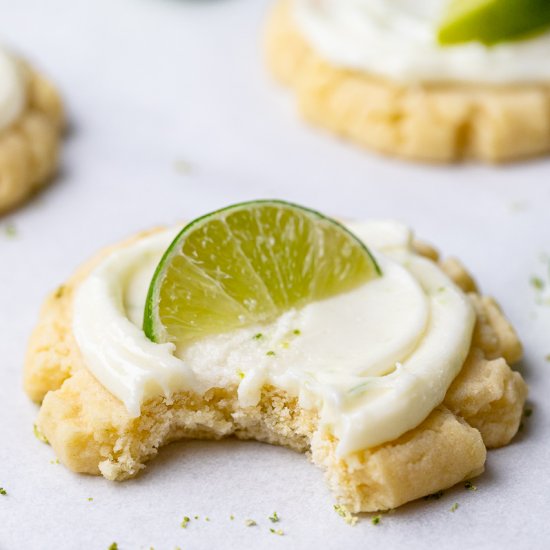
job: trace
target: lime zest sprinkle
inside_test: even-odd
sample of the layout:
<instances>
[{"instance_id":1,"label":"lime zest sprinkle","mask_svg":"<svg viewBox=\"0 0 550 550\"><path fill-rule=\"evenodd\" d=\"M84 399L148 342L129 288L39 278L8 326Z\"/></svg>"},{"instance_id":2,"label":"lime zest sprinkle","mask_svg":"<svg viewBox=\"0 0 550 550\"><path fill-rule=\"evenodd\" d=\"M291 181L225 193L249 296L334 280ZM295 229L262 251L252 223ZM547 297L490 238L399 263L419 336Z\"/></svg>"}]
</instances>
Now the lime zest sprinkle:
<instances>
[{"instance_id":1,"label":"lime zest sprinkle","mask_svg":"<svg viewBox=\"0 0 550 550\"><path fill-rule=\"evenodd\" d=\"M371 522L373 525L377 525L380 524L381 520L381 516L379 515L377 515L371 518Z\"/></svg>"},{"instance_id":2,"label":"lime zest sprinkle","mask_svg":"<svg viewBox=\"0 0 550 550\"><path fill-rule=\"evenodd\" d=\"M269 515L269 520L273 523L279 522L280 520L279 516L278 516L277 512L273 512L273 513L270 517Z\"/></svg>"},{"instance_id":3,"label":"lime zest sprinkle","mask_svg":"<svg viewBox=\"0 0 550 550\"><path fill-rule=\"evenodd\" d=\"M301 335L301 330L299 329L294 329L293 332L294 335Z\"/></svg>"},{"instance_id":4,"label":"lime zest sprinkle","mask_svg":"<svg viewBox=\"0 0 550 550\"><path fill-rule=\"evenodd\" d=\"M50 460L50 464L59 464L59 459L55 458L57 459L54 459Z\"/></svg>"},{"instance_id":5,"label":"lime zest sprinkle","mask_svg":"<svg viewBox=\"0 0 550 550\"><path fill-rule=\"evenodd\" d=\"M240 379L244 379L245 377L245 373L241 370L237 370L237 375Z\"/></svg>"},{"instance_id":6,"label":"lime zest sprinkle","mask_svg":"<svg viewBox=\"0 0 550 550\"><path fill-rule=\"evenodd\" d=\"M16 225L10 222L6 224L5 229L5 234L10 238L17 236L17 230Z\"/></svg>"},{"instance_id":7,"label":"lime zest sprinkle","mask_svg":"<svg viewBox=\"0 0 550 550\"><path fill-rule=\"evenodd\" d=\"M263 334L260 332L258 333L256 333L253 337L254 340L259 340L263 338Z\"/></svg>"},{"instance_id":8,"label":"lime zest sprinkle","mask_svg":"<svg viewBox=\"0 0 550 550\"><path fill-rule=\"evenodd\" d=\"M90 502L92 502L94 500L93 497L89 497L86 499Z\"/></svg>"},{"instance_id":9,"label":"lime zest sprinkle","mask_svg":"<svg viewBox=\"0 0 550 550\"><path fill-rule=\"evenodd\" d=\"M116 542L112 542L108 549L109 550L118 550L118 544Z\"/></svg>"},{"instance_id":10,"label":"lime zest sprinkle","mask_svg":"<svg viewBox=\"0 0 550 550\"><path fill-rule=\"evenodd\" d=\"M451 507L450 510L452 512L454 512L459 508L459 504L455 502Z\"/></svg>"},{"instance_id":11,"label":"lime zest sprinkle","mask_svg":"<svg viewBox=\"0 0 550 550\"><path fill-rule=\"evenodd\" d=\"M544 290L545 286L545 282L540 277L536 276L532 276L530 280L531 285L532 285L535 290L540 291Z\"/></svg>"},{"instance_id":12,"label":"lime zest sprinkle","mask_svg":"<svg viewBox=\"0 0 550 550\"><path fill-rule=\"evenodd\" d=\"M550 354L547 354L545 357L545 361L550 362Z\"/></svg>"},{"instance_id":13,"label":"lime zest sprinkle","mask_svg":"<svg viewBox=\"0 0 550 550\"><path fill-rule=\"evenodd\" d=\"M186 529L189 522L190 522L190 518L188 516L184 516L181 523L181 528L182 528Z\"/></svg>"},{"instance_id":14,"label":"lime zest sprinkle","mask_svg":"<svg viewBox=\"0 0 550 550\"><path fill-rule=\"evenodd\" d=\"M345 505L341 504L334 504L333 507L335 511L339 516L343 518L346 524L353 526L357 523L357 517L352 514Z\"/></svg>"},{"instance_id":15,"label":"lime zest sprinkle","mask_svg":"<svg viewBox=\"0 0 550 550\"><path fill-rule=\"evenodd\" d=\"M248 527L256 526L257 524L255 520L251 519L246 519L245 521L245 525Z\"/></svg>"},{"instance_id":16,"label":"lime zest sprinkle","mask_svg":"<svg viewBox=\"0 0 550 550\"><path fill-rule=\"evenodd\" d=\"M197 516L196 514L194 517L195 520L198 520L199 518L198 514Z\"/></svg>"},{"instance_id":17,"label":"lime zest sprinkle","mask_svg":"<svg viewBox=\"0 0 550 550\"><path fill-rule=\"evenodd\" d=\"M230 520L232 520L232 522L235 518L235 517L232 513L230 516Z\"/></svg>"},{"instance_id":18,"label":"lime zest sprinkle","mask_svg":"<svg viewBox=\"0 0 550 550\"><path fill-rule=\"evenodd\" d=\"M284 532L280 529L278 529L270 528L270 532L279 536L283 536L284 534Z\"/></svg>"},{"instance_id":19,"label":"lime zest sprinkle","mask_svg":"<svg viewBox=\"0 0 550 550\"><path fill-rule=\"evenodd\" d=\"M477 491L477 486L472 483L472 482L468 480L464 483L464 487L468 490L475 491Z\"/></svg>"},{"instance_id":20,"label":"lime zest sprinkle","mask_svg":"<svg viewBox=\"0 0 550 550\"><path fill-rule=\"evenodd\" d=\"M0 495L6 496L8 494L6 490L2 487L0 487Z\"/></svg>"},{"instance_id":21,"label":"lime zest sprinkle","mask_svg":"<svg viewBox=\"0 0 550 550\"><path fill-rule=\"evenodd\" d=\"M210 520L210 519L207 515L205 518L206 523L207 522L211 521Z\"/></svg>"},{"instance_id":22,"label":"lime zest sprinkle","mask_svg":"<svg viewBox=\"0 0 550 550\"><path fill-rule=\"evenodd\" d=\"M269 350L266 354L268 356L275 356L276 354L273 350Z\"/></svg>"},{"instance_id":23,"label":"lime zest sprinkle","mask_svg":"<svg viewBox=\"0 0 550 550\"><path fill-rule=\"evenodd\" d=\"M186 161L181 159L179 159L174 162L174 168L178 173L186 175L192 173L193 169L192 165Z\"/></svg>"},{"instance_id":24,"label":"lime zest sprinkle","mask_svg":"<svg viewBox=\"0 0 550 550\"><path fill-rule=\"evenodd\" d=\"M37 424L33 424L33 431L36 438L42 442L46 444L50 444L48 440L38 427Z\"/></svg>"}]
</instances>

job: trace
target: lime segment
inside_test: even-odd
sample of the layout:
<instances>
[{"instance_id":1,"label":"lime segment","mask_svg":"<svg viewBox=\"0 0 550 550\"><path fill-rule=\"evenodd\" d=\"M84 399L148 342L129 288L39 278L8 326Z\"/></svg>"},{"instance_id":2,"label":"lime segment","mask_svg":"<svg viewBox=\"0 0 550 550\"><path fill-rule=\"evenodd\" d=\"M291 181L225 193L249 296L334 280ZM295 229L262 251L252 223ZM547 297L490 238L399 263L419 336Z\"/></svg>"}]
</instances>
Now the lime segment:
<instances>
[{"instance_id":1,"label":"lime segment","mask_svg":"<svg viewBox=\"0 0 550 550\"><path fill-rule=\"evenodd\" d=\"M188 224L176 237L160 261L149 287L144 316L144 333L154 342L171 342L184 345L208 335L223 333L253 324L272 321L286 311L351 290L379 275L381 270L365 245L339 223L314 211L282 201L268 200L237 204L204 216Z\"/></svg>"},{"instance_id":2,"label":"lime segment","mask_svg":"<svg viewBox=\"0 0 550 550\"><path fill-rule=\"evenodd\" d=\"M472 41L476 41L489 45L530 36L535 33L540 32L550 26L550 2L546 0L451 0L438 30L438 42L443 45L453 45Z\"/></svg>"}]
</instances>

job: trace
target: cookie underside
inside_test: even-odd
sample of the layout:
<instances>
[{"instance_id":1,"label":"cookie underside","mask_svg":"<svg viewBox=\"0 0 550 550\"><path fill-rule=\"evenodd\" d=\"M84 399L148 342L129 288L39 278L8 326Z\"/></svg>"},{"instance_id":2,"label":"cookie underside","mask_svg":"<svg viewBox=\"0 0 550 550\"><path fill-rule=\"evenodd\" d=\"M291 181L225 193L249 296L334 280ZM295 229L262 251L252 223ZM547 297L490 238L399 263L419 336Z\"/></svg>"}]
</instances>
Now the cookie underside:
<instances>
[{"instance_id":1,"label":"cookie underside","mask_svg":"<svg viewBox=\"0 0 550 550\"><path fill-rule=\"evenodd\" d=\"M11 125L0 131L0 214L12 209L47 183L54 174L58 167L59 146L64 120L61 100L55 88L45 78L21 61L22 67L26 75L27 85L27 101L23 111Z\"/></svg>"},{"instance_id":2,"label":"cookie underside","mask_svg":"<svg viewBox=\"0 0 550 550\"><path fill-rule=\"evenodd\" d=\"M385 154L413 160L432 162L452 162L467 158L496 163L511 161L550 153L550 84L522 84L506 86L475 84L425 84L405 85L362 72L338 68L322 59L310 46L293 23L291 12L291 0L278 0L268 19L265 37L267 64L273 74L284 84L292 88L296 96L300 112L309 122L328 129L365 147Z\"/></svg>"},{"instance_id":3,"label":"cookie underside","mask_svg":"<svg viewBox=\"0 0 550 550\"><path fill-rule=\"evenodd\" d=\"M477 313L477 321L471 350L461 372L447 393L444 403L435 409L422 424L393 441L341 458L335 454L337 439L319 430L316 411L301 409L296 399L273 387L264 387L260 403L253 407L240 407L237 397L237 387L215 388L203 395L183 392L150 400L143 405L141 417L131 418L123 404L102 386L86 368L73 335L71 325L73 295L78 284L111 248L80 269L71 280L48 297L31 339L25 367L25 388L31 399L42 403L38 423L60 460L73 471L101 475L109 479L120 480L135 476L163 445L176 440L188 438L218 439L229 436L283 445L300 452L309 451L312 461L323 469L336 499L354 512L384 510L448 487L483 472L487 448L507 444L518 429L527 389L522 377L507 366L521 358L521 346L512 328L492 299L477 295L473 281L456 260L440 261L440 266L470 295ZM437 261L437 255L431 247L417 243L417 251Z\"/></svg>"}]
</instances>

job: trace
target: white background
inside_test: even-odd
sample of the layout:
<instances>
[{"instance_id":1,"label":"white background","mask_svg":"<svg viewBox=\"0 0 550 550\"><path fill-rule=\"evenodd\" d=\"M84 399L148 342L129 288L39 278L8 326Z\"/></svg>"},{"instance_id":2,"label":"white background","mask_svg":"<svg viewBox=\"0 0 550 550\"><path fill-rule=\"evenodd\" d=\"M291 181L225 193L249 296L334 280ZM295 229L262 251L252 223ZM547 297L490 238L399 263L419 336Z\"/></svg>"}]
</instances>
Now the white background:
<instances>
[{"instance_id":1,"label":"white background","mask_svg":"<svg viewBox=\"0 0 550 550\"><path fill-rule=\"evenodd\" d=\"M269 0L89 0L0 0L0 39L24 54L58 84L64 95L70 121L60 178L32 201L0 222L0 483L10 494L0 497L0 550L105 549L116 540L121 550L153 548L157 550L237 548L345 549L360 548L550 548L550 499L549 384L544 356L550 352L550 307L538 306L528 279L537 272L546 276L540 254L550 252L550 162L540 161L498 168L473 165L445 167L411 165L371 155L303 125L296 116L290 94L276 86L264 69L261 52L261 29ZM337 216L352 218L397 218L413 225L418 234L465 261L484 289L497 297L518 329L527 348L523 369L531 387L530 401L535 411L512 446L489 453L486 473L478 480L476 493L458 487L437 501L412 503L387 516L375 527L365 515L356 527L348 527L332 510L332 501L319 472L301 455L266 445L241 442L184 442L166 447L138 479L119 483L74 474L54 463L52 449L33 438L32 425L38 409L21 391L21 374L26 345L43 297L99 248L152 225L173 223L236 201L267 196L293 200ZM267 516L277 510L285 537L270 534ZM184 530L179 527L183 515L202 517ZM186 175L174 167L182 160L192 168ZM13 223L18 234L10 239L4 228ZM245 518L256 519L258 527L245 527ZM449 510L454 501L461 505L454 513Z\"/></svg>"}]
</instances>

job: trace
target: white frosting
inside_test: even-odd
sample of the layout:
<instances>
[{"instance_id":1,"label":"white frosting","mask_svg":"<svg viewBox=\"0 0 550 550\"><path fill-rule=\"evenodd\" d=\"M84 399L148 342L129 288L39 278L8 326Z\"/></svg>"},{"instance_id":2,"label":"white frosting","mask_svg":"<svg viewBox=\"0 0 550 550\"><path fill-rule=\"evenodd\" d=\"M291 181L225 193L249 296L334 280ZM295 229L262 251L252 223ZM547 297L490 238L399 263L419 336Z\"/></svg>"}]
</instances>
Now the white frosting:
<instances>
[{"instance_id":1,"label":"white frosting","mask_svg":"<svg viewBox=\"0 0 550 550\"><path fill-rule=\"evenodd\" d=\"M505 42L490 47L474 42L444 48L437 43L436 33L442 12L449 0L293 0L295 21L303 34L311 45L321 56L335 65L359 70L403 82L442 81L455 81L489 83L550 82L550 31L525 40Z\"/></svg>"},{"instance_id":2,"label":"white frosting","mask_svg":"<svg viewBox=\"0 0 550 550\"><path fill-rule=\"evenodd\" d=\"M0 130L6 128L18 118L24 108L26 100L26 85L24 73L18 61L10 53L0 46Z\"/></svg>"},{"instance_id":3,"label":"white frosting","mask_svg":"<svg viewBox=\"0 0 550 550\"><path fill-rule=\"evenodd\" d=\"M460 369L469 350L475 315L467 298L434 263L414 253L410 247L411 235L405 227L392 222L350 224L350 229L370 246L381 267L383 275L349 292L287 312L271 323L252 326L204 338L181 350L170 344L155 344L145 337L141 325L147 289L156 264L176 233L172 231L161 232L112 253L83 282L76 294L73 325L75 335L87 366L107 389L124 402L132 415L139 415L142 402L160 394L169 395L179 389L202 393L213 387L225 387L238 384L238 398L243 407L259 402L262 387L269 383L299 398L301 406L319 411L321 428L331 431L339 438L338 453L345 454L393 439L416 426L443 400L446 391Z\"/></svg>"}]
</instances>

